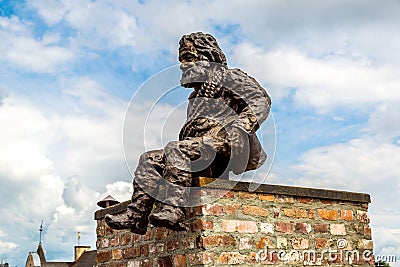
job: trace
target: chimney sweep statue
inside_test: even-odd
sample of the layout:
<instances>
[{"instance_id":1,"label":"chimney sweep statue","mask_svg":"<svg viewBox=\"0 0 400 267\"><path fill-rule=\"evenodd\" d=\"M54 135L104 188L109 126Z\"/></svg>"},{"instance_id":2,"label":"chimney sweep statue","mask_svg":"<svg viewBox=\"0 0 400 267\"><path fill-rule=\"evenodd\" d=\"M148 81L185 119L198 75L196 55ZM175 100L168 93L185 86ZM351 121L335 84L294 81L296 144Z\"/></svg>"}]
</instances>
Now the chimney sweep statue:
<instances>
[{"instance_id":1,"label":"chimney sweep statue","mask_svg":"<svg viewBox=\"0 0 400 267\"><path fill-rule=\"evenodd\" d=\"M113 229L128 229L132 232L142 235L146 233L149 222L156 227L166 227L172 230L179 231L186 230L185 220L187 203L190 198L190 188L193 177L202 176L227 179L230 171L236 174L240 174L248 170L254 170L263 164L266 159L266 154L263 150L255 132L266 119L269 113L271 101L269 96L256 80L239 69L228 69L225 56L212 35L199 32L182 36L179 45L179 58L182 74L181 83L183 87L194 89L189 98L186 121L179 134L179 141L171 141L164 149L149 151L141 155L135 174L133 185L134 191L126 213L121 215L106 215L106 222ZM154 202L158 202L159 210L153 211ZM159 196L161 192L164 197L160 200Z\"/></svg>"}]
</instances>

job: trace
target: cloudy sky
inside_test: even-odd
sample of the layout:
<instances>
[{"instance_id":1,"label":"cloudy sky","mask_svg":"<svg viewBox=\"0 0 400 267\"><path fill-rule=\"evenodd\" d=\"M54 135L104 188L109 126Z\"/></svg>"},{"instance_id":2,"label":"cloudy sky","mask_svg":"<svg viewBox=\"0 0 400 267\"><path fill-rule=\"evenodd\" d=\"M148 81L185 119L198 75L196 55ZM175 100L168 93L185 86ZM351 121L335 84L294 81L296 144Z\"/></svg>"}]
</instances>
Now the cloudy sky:
<instances>
[{"instance_id":1,"label":"cloudy sky","mask_svg":"<svg viewBox=\"0 0 400 267\"><path fill-rule=\"evenodd\" d=\"M166 87L162 80L158 80L159 91L139 90L140 86L155 74L177 64L177 44L182 34L198 31L208 32L216 36L232 67L239 67L254 77L268 90L273 102L269 124L259 132L270 155L275 155L274 161L257 174L268 183L317 187L369 193L372 198L370 213L376 254L396 255L400 261L400 200L396 195L400 188L400 17L400 1L359 0L311 1L230 1L62 0L0 0L0 193L1 197L0 254L13 265L23 266L28 252L37 249L40 221L44 220L43 243L50 260L71 260L78 230L82 233L81 243L95 247L95 224L93 217L97 201L109 193L121 201L129 199L132 178L125 163L123 150L129 152L129 165L133 166L144 149L159 148L169 140L177 138L178 131L184 117L185 101L190 91L177 87L179 75L171 69L172 87ZM131 103L129 114L138 114L124 119L130 100L136 91L136 96ZM131 137L124 148L122 140L124 130ZM151 123L145 123L147 113ZM143 129L146 137L143 143Z\"/></svg>"}]
</instances>

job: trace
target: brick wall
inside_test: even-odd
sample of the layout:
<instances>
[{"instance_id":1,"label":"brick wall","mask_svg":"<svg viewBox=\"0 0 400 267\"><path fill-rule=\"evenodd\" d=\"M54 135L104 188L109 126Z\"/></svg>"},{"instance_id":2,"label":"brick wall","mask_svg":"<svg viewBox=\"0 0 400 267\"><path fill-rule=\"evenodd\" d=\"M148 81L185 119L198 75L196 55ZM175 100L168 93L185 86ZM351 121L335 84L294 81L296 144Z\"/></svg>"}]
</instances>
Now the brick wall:
<instances>
[{"instance_id":1,"label":"brick wall","mask_svg":"<svg viewBox=\"0 0 400 267\"><path fill-rule=\"evenodd\" d=\"M301 266L308 265L341 266L351 265L366 266L373 265L371 230L367 211L370 198L368 194L283 186L263 185L253 192L249 192L249 184L220 180L213 181L208 178L200 178L195 181L198 186L203 186L198 196L215 201L197 208L188 208L190 230L186 232L175 232L162 228L149 227L146 235L141 236L125 231L114 231L105 224L104 215L108 213L117 214L125 211L128 202L97 211L95 215L97 222L97 260L98 266L132 267L137 266L254 266L272 265L279 266Z\"/></svg>"}]
</instances>

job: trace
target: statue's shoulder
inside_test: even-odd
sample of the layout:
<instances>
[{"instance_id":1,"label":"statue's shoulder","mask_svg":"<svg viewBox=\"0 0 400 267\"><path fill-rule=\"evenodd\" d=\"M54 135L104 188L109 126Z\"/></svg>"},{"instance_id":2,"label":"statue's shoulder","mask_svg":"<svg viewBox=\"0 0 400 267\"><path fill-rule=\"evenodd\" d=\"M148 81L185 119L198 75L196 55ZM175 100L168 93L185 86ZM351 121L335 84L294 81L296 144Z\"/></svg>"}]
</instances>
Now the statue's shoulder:
<instances>
[{"instance_id":1,"label":"statue's shoulder","mask_svg":"<svg viewBox=\"0 0 400 267\"><path fill-rule=\"evenodd\" d=\"M261 87L259 83L252 77L242 70L238 68L233 68L231 69L227 69L226 74L227 80L239 86L242 85L256 85L257 87Z\"/></svg>"}]
</instances>

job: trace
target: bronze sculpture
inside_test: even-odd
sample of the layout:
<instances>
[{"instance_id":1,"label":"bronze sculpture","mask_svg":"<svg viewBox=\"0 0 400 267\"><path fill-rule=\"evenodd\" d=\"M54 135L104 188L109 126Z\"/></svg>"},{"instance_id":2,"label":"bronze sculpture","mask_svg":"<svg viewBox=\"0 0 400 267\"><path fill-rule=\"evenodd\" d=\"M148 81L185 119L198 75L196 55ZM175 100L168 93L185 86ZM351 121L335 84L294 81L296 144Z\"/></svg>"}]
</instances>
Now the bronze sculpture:
<instances>
[{"instance_id":1,"label":"bronze sculpture","mask_svg":"<svg viewBox=\"0 0 400 267\"><path fill-rule=\"evenodd\" d=\"M265 90L259 85L255 79L238 69L228 69L226 59L216 40L212 35L198 32L182 36L179 45L179 58L182 74L181 83L183 87L195 89L189 97L186 121L179 134L179 141L170 142L164 149L150 151L142 154L136 170L133 184L134 190L131 201L126 213L121 216L106 215L106 221L109 226L116 229L130 229L132 233L145 234L149 222L156 227L166 227L173 230L187 230L184 222L185 216L185 204L189 196L186 189L190 187L194 176L204 176L216 178L227 178L230 170L236 174L255 169L265 162L266 156L255 133L260 126L266 119L269 113L271 101ZM156 201L154 197L159 194L161 187L165 196L159 201L160 211L152 213L153 205Z\"/></svg>"}]
</instances>

